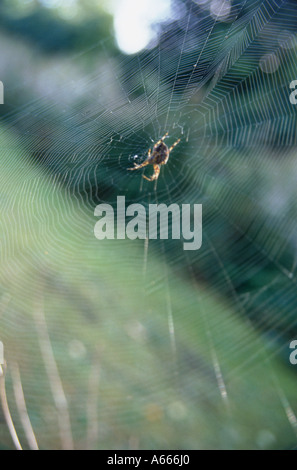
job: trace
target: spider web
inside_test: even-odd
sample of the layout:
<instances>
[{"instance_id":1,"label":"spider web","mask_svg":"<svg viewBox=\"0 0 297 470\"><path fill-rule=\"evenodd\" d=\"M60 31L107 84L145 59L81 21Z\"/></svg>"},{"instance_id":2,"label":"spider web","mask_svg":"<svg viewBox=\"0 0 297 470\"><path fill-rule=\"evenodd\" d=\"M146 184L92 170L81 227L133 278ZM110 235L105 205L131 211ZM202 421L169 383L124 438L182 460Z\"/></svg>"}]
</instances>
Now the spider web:
<instances>
[{"instance_id":1,"label":"spider web","mask_svg":"<svg viewBox=\"0 0 297 470\"><path fill-rule=\"evenodd\" d=\"M291 81L296 79L296 4L292 1L233 1L219 3L212 10L209 2L173 3L173 22L160 22L158 44L133 56L111 55L108 46L111 37L70 58L44 64L41 58L24 55L36 72L5 88L6 107L1 130L1 280L0 323L7 364L6 382L8 402L23 447L35 445L21 398L23 389L28 415L40 447L47 448L266 448L294 448L297 437L296 379L289 361L289 342L297 335L296 314L296 109L289 101ZM127 203L203 204L203 248L188 254L179 240L96 240L94 236L94 209L98 203L111 203L116 210L117 195L125 196ZM126 170L146 158L148 150L168 131L168 146L180 139L156 183L143 180L142 170L131 172ZM11 440L5 422L0 425L1 444L10 448ZM25 95L23 106L14 105L14 96ZM6 54L2 71L5 83L5 62L11 58ZM35 89L31 100L24 91Z\"/></svg>"}]
</instances>

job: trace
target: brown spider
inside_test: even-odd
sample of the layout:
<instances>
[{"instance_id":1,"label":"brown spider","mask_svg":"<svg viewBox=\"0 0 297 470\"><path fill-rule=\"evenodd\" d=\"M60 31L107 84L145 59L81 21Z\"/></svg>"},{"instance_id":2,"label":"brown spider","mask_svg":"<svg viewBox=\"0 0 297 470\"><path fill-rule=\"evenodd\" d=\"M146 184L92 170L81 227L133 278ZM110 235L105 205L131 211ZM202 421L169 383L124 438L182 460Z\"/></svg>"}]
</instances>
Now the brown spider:
<instances>
[{"instance_id":1,"label":"brown spider","mask_svg":"<svg viewBox=\"0 0 297 470\"><path fill-rule=\"evenodd\" d=\"M127 168L132 171L140 169L150 164L152 164L154 168L154 174L149 178L144 175L143 176L146 180L151 181L158 179L160 172L160 166L166 164L169 158L170 153L173 149L180 141L179 138L170 148L165 144L164 139L168 136L168 132L153 146L153 151L151 154L151 149L149 149L147 158L143 163L139 164L134 163L134 168Z\"/></svg>"}]
</instances>

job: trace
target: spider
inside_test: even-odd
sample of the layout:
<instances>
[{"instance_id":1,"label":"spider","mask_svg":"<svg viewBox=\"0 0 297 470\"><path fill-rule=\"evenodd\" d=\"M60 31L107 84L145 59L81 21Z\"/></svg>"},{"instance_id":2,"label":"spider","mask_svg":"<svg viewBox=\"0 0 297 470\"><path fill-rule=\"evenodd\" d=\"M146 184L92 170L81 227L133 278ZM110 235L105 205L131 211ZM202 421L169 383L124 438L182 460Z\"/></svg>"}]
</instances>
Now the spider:
<instances>
[{"instance_id":1,"label":"spider","mask_svg":"<svg viewBox=\"0 0 297 470\"><path fill-rule=\"evenodd\" d=\"M147 158L143 163L139 164L134 163L134 168L128 168L128 170L134 171L142 168L150 164L152 164L154 168L154 174L150 177L143 176L146 180L151 181L157 180L159 176L160 172L160 166L166 164L169 158L170 154L173 149L180 141L179 138L170 148L165 144L164 140L168 135L168 131L161 139L157 141L153 148L153 152L151 154L151 149L149 149Z\"/></svg>"}]
</instances>

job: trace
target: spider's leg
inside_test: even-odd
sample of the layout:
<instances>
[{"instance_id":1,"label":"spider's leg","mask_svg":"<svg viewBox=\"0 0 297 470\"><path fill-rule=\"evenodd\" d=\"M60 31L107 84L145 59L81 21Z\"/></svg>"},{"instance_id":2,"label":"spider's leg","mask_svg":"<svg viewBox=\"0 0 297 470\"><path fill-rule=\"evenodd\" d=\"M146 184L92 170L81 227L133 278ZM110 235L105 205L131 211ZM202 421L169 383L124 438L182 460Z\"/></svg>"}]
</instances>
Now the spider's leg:
<instances>
[{"instance_id":1,"label":"spider's leg","mask_svg":"<svg viewBox=\"0 0 297 470\"><path fill-rule=\"evenodd\" d=\"M158 146L160 143L164 141L164 140L168 135L168 131L162 138L157 141L154 147Z\"/></svg>"},{"instance_id":2,"label":"spider's leg","mask_svg":"<svg viewBox=\"0 0 297 470\"><path fill-rule=\"evenodd\" d=\"M150 164L151 153L151 149L149 149L147 158L146 159L142 164L138 164L134 163L134 168L128 168L128 170L137 170L146 166L149 164Z\"/></svg>"},{"instance_id":3,"label":"spider's leg","mask_svg":"<svg viewBox=\"0 0 297 470\"><path fill-rule=\"evenodd\" d=\"M178 139L169 149L169 154L171 152L176 145L178 145L178 143L179 143L181 139Z\"/></svg>"},{"instance_id":4,"label":"spider's leg","mask_svg":"<svg viewBox=\"0 0 297 470\"><path fill-rule=\"evenodd\" d=\"M158 179L160 172L160 166L157 164L153 165L154 167L154 171L153 175L149 178L144 175L143 174L143 178L149 181L153 181L157 179Z\"/></svg>"},{"instance_id":5,"label":"spider's leg","mask_svg":"<svg viewBox=\"0 0 297 470\"><path fill-rule=\"evenodd\" d=\"M134 167L133 168L129 168L127 169L131 171L140 169L146 166L150 163L148 159L146 159L142 164L138 164L134 163Z\"/></svg>"}]
</instances>

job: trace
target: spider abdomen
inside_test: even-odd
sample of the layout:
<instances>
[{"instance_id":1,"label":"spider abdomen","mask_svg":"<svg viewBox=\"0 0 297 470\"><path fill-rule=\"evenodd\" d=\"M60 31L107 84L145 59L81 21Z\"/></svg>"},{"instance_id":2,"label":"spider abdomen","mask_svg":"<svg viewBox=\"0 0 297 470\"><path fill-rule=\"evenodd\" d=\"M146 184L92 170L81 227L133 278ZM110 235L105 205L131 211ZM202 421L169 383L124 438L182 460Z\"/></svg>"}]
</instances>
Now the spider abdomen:
<instances>
[{"instance_id":1,"label":"spider abdomen","mask_svg":"<svg viewBox=\"0 0 297 470\"><path fill-rule=\"evenodd\" d=\"M153 160L155 164L164 164L167 162L169 155L169 153L167 145L162 142L161 143L157 145L154 149L153 154Z\"/></svg>"}]
</instances>

